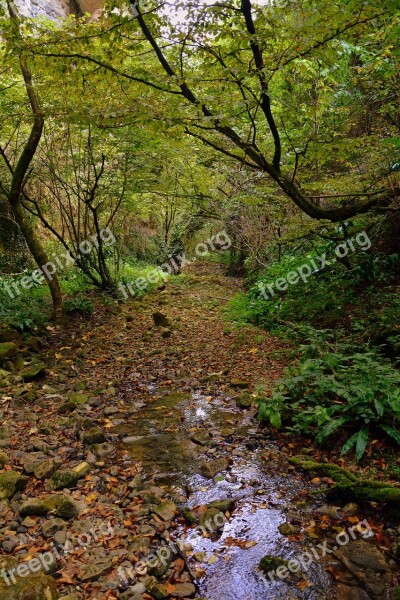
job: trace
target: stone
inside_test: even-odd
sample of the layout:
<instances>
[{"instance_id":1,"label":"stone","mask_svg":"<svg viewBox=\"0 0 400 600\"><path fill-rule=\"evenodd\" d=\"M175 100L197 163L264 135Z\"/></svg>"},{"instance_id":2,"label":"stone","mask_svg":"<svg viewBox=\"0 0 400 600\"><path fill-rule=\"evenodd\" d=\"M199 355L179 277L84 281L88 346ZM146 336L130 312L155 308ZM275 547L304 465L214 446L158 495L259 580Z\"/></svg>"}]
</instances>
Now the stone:
<instances>
[{"instance_id":1,"label":"stone","mask_svg":"<svg viewBox=\"0 0 400 600\"><path fill-rule=\"evenodd\" d=\"M86 467L84 469L76 471L75 469L66 469L54 472L52 476L49 483L49 489L57 491L65 488L74 487L79 479L83 477L87 474ZM82 463L88 466L90 471L89 463Z\"/></svg>"},{"instance_id":2,"label":"stone","mask_svg":"<svg viewBox=\"0 0 400 600\"><path fill-rule=\"evenodd\" d=\"M172 331L169 329L165 328L161 333L161 336L164 338L168 338L172 337Z\"/></svg>"},{"instance_id":3,"label":"stone","mask_svg":"<svg viewBox=\"0 0 400 600\"><path fill-rule=\"evenodd\" d=\"M24 382L28 382L40 379L46 376L46 365L40 362L38 363L32 364L20 372L20 376Z\"/></svg>"},{"instance_id":4,"label":"stone","mask_svg":"<svg viewBox=\"0 0 400 600\"><path fill-rule=\"evenodd\" d=\"M235 505L235 501L231 499L227 499L225 500L217 500L212 502L207 505L208 508L215 508L224 513L228 512L231 513L234 509Z\"/></svg>"},{"instance_id":5,"label":"stone","mask_svg":"<svg viewBox=\"0 0 400 600\"><path fill-rule=\"evenodd\" d=\"M100 444L96 444L92 446L92 450L96 457L101 458L102 458L114 452L115 448L113 444L109 443L102 443Z\"/></svg>"},{"instance_id":6,"label":"stone","mask_svg":"<svg viewBox=\"0 0 400 600\"><path fill-rule=\"evenodd\" d=\"M66 524L62 519L58 518L54 518L47 521L42 525L42 532L44 537L47 538L53 537L57 532L64 531L66 532Z\"/></svg>"},{"instance_id":7,"label":"stone","mask_svg":"<svg viewBox=\"0 0 400 600\"><path fill-rule=\"evenodd\" d=\"M33 470L34 474L37 479L47 479L51 477L57 467L57 464L55 460L51 458L44 460L39 462L35 465Z\"/></svg>"},{"instance_id":8,"label":"stone","mask_svg":"<svg viewBox=\"0 0 400 600\"><path fill-rule=\"evenodd\" d=\"M174 556L172 552L169 547L163 544L158 551L157 559L149 562L147 571L149 575L154 576L159 579L163 577L167 572L170 566L174 559Z\"/></svg>"},{"instance_id":9,"label":"stone","mask_svg":"<svg viewBox=\"0 0 400 600\"><path fill-rule=\"evenodd\" d=\"M300 533L300 529L297 527L289 523L283 523L278 526L278 530L280 534L286 537L292 535L296 535Z\"/></svg>"},{"instance_id":10,"label":"stone","mask_svg":"<svg viewBox=\"0 0 400 600\"><path fill-rule=\"evenodd\" d=\"M153 511L156 514L162 519L167 522L172 521L177 511L177 507L173 502L169 501L164 501L154 508Z\"/></svg>"},{"instance_id":11,"label":"stone","mask_svg":"<svg viewBox=\"0 0 400 600\"><path fill-rule=\"evenodd\" d=\"M243 394L236 398L236 403L239 408L243 409L247 409L251 408L252 404L252 398L250 394Z\"/></svg>"},{"instance_id":12,"label":"stone","mask_svg":"<svg viewBox=\"0 0 400 600\"><path fill-rule=\"evenodd\" d=\"M76 405L85 404L87 404L89 399L87 395L80 392L72 392L68 397L68 402L70 402Z\"/></svg>"},{"instance_id":13,"label":"stone","mask_svg":"<svg viewBox=\"0 0 400 600\"><path fill-rule=\"evenodd\" d=\"M14 357L18 353L18 349L17 345L13 342L2 342L4 343L0 343L0 362L6 361L9 359Z\"/></svg>"},{"instance_id":14,"label":"stone","mask_svg":"<svg viewBox=\"0 0 400 600\"><path fill-rule=\"evenodd\" d=\"M89 563L83 566L80 570L79 579L84 582L98 579L102 575L106 574L112 567L112 560L104 562Z\"/></svg>"},{"instance_id":15,"label":"stone","mask_svg":"<svg viewBox=\"0 0 400 600\"><path fill-rule=\"evenodd\" d=\"M0 465L8 465L10 460L8 455L4 450L0 449Z\"/></svg>"},{"instance_id":16,"label":"stone","mask_svg":"<svg viewBox=\"0 0 400 600\"><path fill-rule=\"evenodd\" d=\"M153 578L149 578L146 582L146 591L156 600L164 600L170 597L168 589L165 585L159 583Z\"/></svg>"},{"instance_id":17,"label":"stone","mask_svg":"<svg viewBox=\"0 0 400 600\"><path fill-rule=\"evenodd\" d=\"M2 541L2 547L4 551L11 554L15 548L19 545L19 539L17 536L11 535L13 536L9 536Z\"/></svg>"},{"instance_id":18,"label":"stone","mask_svg":"<svg viewBox=\"0 0 400 600\"><path fill-rule=\"evenodd\" d=\"M103 430L98 427L94 427L84 432L84 434L83 439L85 444L89 445L102 443L106 441L106 438L104 433Z\"/></svg>"},{"instance_id":19,"label":"stone","mask_svg":"<svg viewBox=\"0 0 400 600\"><path fill-rule=\"evenodd\" d=\"M157 327L162 327L167 328L171 327L171 323L170 321L163 313L159 312L155 312L154 314L153 312L153 319L156 326Z\"/></svg>"},{"instance_id":20,"label":"stone","mask_svg":"<svg viewBox=\"0 0 400 600\"><path fill-rule=\"evenodd\" d=\"M200 472L203 476L211 479L215 477L219 473L227 469L229 464L229 460L225 458L217 459L211 461L205 462L200 465Z\"/></svg>"},{"instance_id":21,"label":"stone","mask_svg":"<svg viewBox=\"0 0 400 600\"><path fill-rule=\"evenodd\" d=\"M205 511L200 518L200 525L208 532L215 532L219 530L223 525L226 520L223 516L220 510L216 508L210 508Z\"/></svg>"},{"instance_id":22,"label":"stone","mask_svg":"<svg viewBox=\"0 0 400 600\"><path fill-rule=\"evenodd\" d=\"M173 587L175 588L172 592L172 596L175 598L190 598L194 596L196 592L196 587L191 583L175 583Z\"/></svg>"},{"instance_id":23,"label":"stone","mask_svg":"<svg viewBox=\"0 0 400 600\"><path fill-rule=\"evenodd\" d=\"M234 388L242 389L246 389L250 387L250 382L243 380L235 378L230 381L230 384L233 389Z\"/></svg>"},{"instance_id":24,"label":"stone","mask_svg":"<svg viewBox=\"0 0 400 600\"><path fill-rule=\"evenodd\" d=\"M58 596L56 583L53 578L42 573L38 573L36 574L30 574L26 577L20 577L16 578L16 582L9 581L10 585L5 582L4 579L0 579L0 600L57 600Z\"/></svg>"},{"instance_id":25,"label":"stone","mask_svg":"<svg viewBox=\"0 0 400 600\"><path fill-rule=\"evenodd\" d=\"M199 445L207 445L211 442L211 438L209 432L203 429L199 430L193 434L192 435L190 439L191 439L191 441Z\"/></svg>"},{"instance_id":26,"label":"stone","mask_svg":"<svg viewBox=\"0 0 400 600\"><path fill-rule=\"evenodd\" d=\"M5 500L9 499L18 491L22 489L27 484L28 478L15 471L7 471L0 474L0 500Z\"/></svg>"},{"instance_id":27,"label":"stone","mask_svg":"<svg viewBox=\"0 0 400 600\"><path fill-rule=\"evenodd\" d=\"M108 406L110 407L106 407L103 412L105 416L110 416L114 414L116 414L120 412L120 410L118 407L112 406Z\"/></svg>"},{"instance_id":28,"label":"stone","mask_svg":"<svg viewBox=\"0 0 400 600\"><path fill-rule=\"evenodd\" d=\"M77 504L69 496L62 494L64 495L48 495L41 499L40 498L36 498L26 501L20 508L20 514L22 517L35 515L38 516L44 516L52 512L56 516L66 519L75 518L80 512Z\"/></svg>"},{"instance_id":29,"label":"stone","mask_svg":"<svg viewBox=\"0 0 400 600\"><path fill-rule=\"evenodd\" d=\"M23 339L20 333L11 327L7 325L0 325L0 343L13 342L17 345L21 345L23 343Z\"/></svg>"},{"instance_id":30,"label":"stone","mask_svg":"<svg viewBox=\"0 0 400 600\"><path fill-rule=\"evenodd\" d=\"M75 411L77 408L77 404L76 404L72 402L68 401L64 403L57 409L58 414L66 414L66 413Z\"/></svg>"}]
</instances>

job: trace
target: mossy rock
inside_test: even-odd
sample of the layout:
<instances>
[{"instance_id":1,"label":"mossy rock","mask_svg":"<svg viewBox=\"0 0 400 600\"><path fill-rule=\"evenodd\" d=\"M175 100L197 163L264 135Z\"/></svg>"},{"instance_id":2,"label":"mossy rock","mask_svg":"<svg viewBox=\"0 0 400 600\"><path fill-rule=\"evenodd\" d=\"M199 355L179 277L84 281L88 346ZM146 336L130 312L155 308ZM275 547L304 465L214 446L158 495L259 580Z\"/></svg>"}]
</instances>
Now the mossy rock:
<instances>
[{"instance_id":1,"label":"mossy rock","mask_svg":"<svg viewBox=\"0 0 400 600\"><path fill-rule=\"evenodd\" d=\"M0 500L5 500L9 499L18 491L22 489L26 484L29 478L21 475L19 472L13 471L7 471L0 474Z\"/></svg>"},{"instance_id":2,"label":"mossy rock","mask_svg":"<svg viewBox=\"0 0 400 600\"><path fill-rule=\"evenodd\" d=\"M222 515L220 510L216 508L208 508L205 513L201 516L199 521L200 525L204 528L209 532L218 531L220 528L222 523L221 520Z\"/></svg>"},{"instance_id":3,"label":"mossy rock","mask_svg":"<svg viewBox=\"0 0 400 600\"><path fill-rule=\"evenodd\" d=\"M258 566L261 571L266 575L270 572L275 570L281 566L288 566L288 561L280 557L272 555L265 555L260 561Z\"/></svg>"},{"instance_id":4,"label":"mossy rock","mask_svg":"<svg viewBox=\"0 0 400 600\"><path fill-rule=\"evenodd\" d=\"M278 526L278 530L280 534L286 537L294 535L298 535L300 533L300 529L297 527L289 523L283 523Z\"/></svg>"},{"instance_id":5,"label":"mossy rock","mask_svg":"<svg viewBox=\"0 0 400 600\"><path fill-rule=\"evenodd\" d=\"M73 470L66 469L64 470L56 471L52 476L49 482L49 489L56 491L61 490L67 488L74 487L78 481L82 477Z\"/></svg>"},{"instance_id":6,"label":"mossy rock","mask_svg":"<svg viewBox=\"0 0 400 600\"><path fill-rule=\"evenodd\" d=\"M212 502L208 504L208 508L215 508L224 513L228 512L231 513L234 509L235 505L235 501L231 499L227 499L225 500L217 500Z\"/></svg>"},{"instance_id":7,"label":"mossy rock","mask_svg":"<svg viewBox=\"0 0 400 600\"><path fill-rule=\"evenodd\" d=\"M26 577L18 577L18 573L15 578L16 580L15 584L10 580L11 585L8 585L4 580L0 580L0 600L57 600L58 596L56 583L53 578L42 573L38 573L36 574L31 574Z\"/></svg>"},{"instance_id":8,"label":"mossy rock","mask_svg":"<svg viewBox=\"0 0 400 600\"><path fill-rule=\"evenodd\" d=\"M252 404L252 398L250 394L243 394L236 398L236 404L239 408L243 409L247 409L251 408Z\"/></svg>"},{"instance_id":9,"label":"mossy rock","mask_svg":"<svg viewBox=\"0 0 400 600\"><path fill-rule=\"evenodd\" d=\"M231 387L235 389L248 389L250 386L250 382L248 381L236 378L235 378L230 381L230 383Z\"/></svg>"},{"instance_id":10,"label":"mossy rock","mask_svg":"<svg viewBox=\"0 0 400 600\"><path fill-rule=\"evenodd\" d=\"M8 465L9 463L9 457L7 453L4 450L0 449L0 465Z\"/></svg>"},{"instance_id":11,"label":"mossy rock","mask_svg":"<svg viewBox=\"0 0 400 600\"><path fill-rule=\"evenodd\" d=\"M83 440L85 444L89 445L102 443L106 441L106 438L104 433L102 429L98 427L94 427L84 432Z\"/></svg>"},{"instance_id":12,"label":"mossy rock","mask_svg":"<svg viewBox=\"0 0 400 600\"><path fill-rule=\"evenodd\" d=\"M23 343L23 339L20 333L11 327L7 325L0 325L0 343L4 343L11 342L15 343L16 345L20 345Z\"/></svg>"},{"instance_id":13,"label":"mossy rock","mask_svg":"<svg viewBox=\"0 0 400 600\"><path fill-rule=\"evenodd\" d=\"M80 513L77 505L69 496L63 495L50 495L41 499L37 498L29 500L22 505L20 509L20 514L22 517L29 516L44 516L52 512L56 516L66 519L70 519L75 517Z\"/></svg>"},{"instance_id":14,"label":"mossy rock","mask_svg":"<svg viewBox=\"0 0 400 600\"><path fill-rule=\"evenodd\" d=\"M334 480L335 484L327 493L329 498L338 498L346 500L365 501L369 502L372 501L381 503L400 504L400 487L396 487L387 482L359 478L351 472L332 463L318 463L307 458L298 456L289 458L290 463L304 470L314 476L323 476L328 477ZM326 493L325 488L321 492Z\"/></svg>"},{"instance_id":15,"label":"mossy rock","mask_svg":"<svg viewBox=\"0 0 400 600\"><path fill-rule=\"evenodd\" d=\"M86 404L88 403L88 396L78 391L71 393L68 397L68 402L75 404L75 405Z\"/></svg>"},{"instance_id":16,"label":"mossy rock","mask_svg":"<svg viewBox=\"0 0 400 600\"><path fill-rule=\"evenodd\" d=\"M19 373L21 377L24 382L36 381L35 380L44 378L46 375L46 366L43 362L40 362L32 364Z\"/></svg>"},{"instance_id":17,"label":"mossy rock","mask_svg":"<svg viewBox=\"0 0 400 600\"><path fill-rule=\"evenodd\" d=\"M59 415L60 414L65 414L71 412L72 412L77 409L77 404L73 403L74 402L67 401L59 407L57 411Z\"/></svg>"},{"instance_id":18,"label":"mossy rock","mask_svg":"<svg viewBox=\"0 0 400 600\"><path fill-rule=\"evenodd\" d=\"M17 355L18 351L18 346L13 342L2 342L4 343L0 343L0 362L6 361L7 360Z\"/></svg>"},{"instance_id":19,"label":"mossy rock","mask_svg":"<svg viewBox=\"0 0 400 600\"><path fill-rule=\"evenodd\" d=\"M197 521L195 514L187 507L182 507L180 510L183 517L188 524L191 525L195 524Z\"/></svg>"}]
</instances>

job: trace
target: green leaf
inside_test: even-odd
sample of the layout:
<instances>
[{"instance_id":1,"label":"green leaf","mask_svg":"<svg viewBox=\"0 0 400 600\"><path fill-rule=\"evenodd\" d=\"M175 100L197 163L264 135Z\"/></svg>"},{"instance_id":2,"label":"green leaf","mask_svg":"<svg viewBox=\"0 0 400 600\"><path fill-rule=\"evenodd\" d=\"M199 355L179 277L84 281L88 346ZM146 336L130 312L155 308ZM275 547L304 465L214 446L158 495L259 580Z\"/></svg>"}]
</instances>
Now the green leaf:
<instances>
[{"instance_id":1,"label":"green leaf","mask_svg":"<svg viewBox=\"0 0 400 600\"><path fill-rule=\"evenodd\" d=\"M350 437L345 443L342 448L341 452L341 456L343 456L345 454L356 444L358 436L358 431L357 433Z\"/></svg>"},{"instance_id":2,"label":"green leaf","mask_svg":"<svg viewBox=\"0 0 400 600\"><path fill-rule=\"evenodd\" d=\"M380 426L383 431L384 431L400 445L400 432L392 427L386 424L381 424Z\"/></svg>"},{"instance_id":3,"label":"green leaf","mask_svg":"<svg viewBox=\"0 0 400 600\"><path fill-rule=\"evenodd\" d=\"M273 427L277 429L280 428L281 424L281 416L279 412L277 411L273 411L269 416L270 422Z\"/></svg>"},{"instance_id":4,"label":"green leaf","mask_svg":"<svg viewBox=\"0 0 400 600\"><path fill-rule=\"evenodd\" d=\"M358 462L362 457L365 451L368 441L369 434L369 430L366 428L362 428L358 433L356 444L356 457Z\"/></svg>"}]
</instances>

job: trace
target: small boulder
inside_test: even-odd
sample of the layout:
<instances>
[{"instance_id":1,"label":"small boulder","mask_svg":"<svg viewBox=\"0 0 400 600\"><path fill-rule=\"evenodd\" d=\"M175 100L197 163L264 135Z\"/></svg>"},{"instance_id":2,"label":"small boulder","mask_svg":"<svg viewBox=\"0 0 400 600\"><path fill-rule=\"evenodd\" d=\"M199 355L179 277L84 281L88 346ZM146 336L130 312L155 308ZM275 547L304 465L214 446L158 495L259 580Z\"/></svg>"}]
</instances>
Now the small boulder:
<instances>
[{"instance_id":1,"label":"small boulder","mask_svg":"<svg viewBox=\"0 0 400 600\"><path fill-rule=\"evenodd\" d=\"M0 600L57 600L58 596L56 583L53 577L41 573L33 574L29 574L29 568L25 563L20 563L18 570L22 565L26 570L26 575L15 578L15 583L10 580L8 586L5 580L0 580Z\"/></svg>"},{"instance_id":2,"label":"small boulder","mask_svg":"<svg viewBox=\"0 0 400 600\"><path fill-rule=\"evenodd\" d=\"M68 496L63 494L61 495L48 495L41 499L40 498L36 498L29 500L22 505L20 509L20 514L22 517L35 515L40 516L44 516L51 513L64 519L68 519L76 517L80 512L77 504Z\"/></svg>"},{"instance_id":3,"label":"small boulder","mask_svg":"<svg viewBox=\"0 0 400 600\"><path fill-rule=\"evenodd\" d=\"M40 379L46 376L46 365L41 362L32 364L24 369L20 372L20 376L24 382L28 382Z\"/></svg>"},{"instance_id":4,"label":"small boulder","mask_svg":"<svg viewBox=\"0 0 400 600\"><path fill-rule=\"evenodd\" d=\"M169 319L163 314L160 312L157 312L153 313L153 319L156 326L157 327L162 327L167 328L171 327L171 323Z\"/></svg>"},{"instance_id":5,"label":"small boulder","mask_svg":"<svg viewBox=\"0 0 400 600\"><path fill-rule=\"evenodd\" d=\"M83 440L86 445L99 444L100 444L106 441L106 438L104 433L102 429L98 427L94 427L86 431L85 431L83 436Z\"/></svg>"},{"instance_id":6,"label":"small boulder","mask_svg":"<svg viewBox=\"0 0 400 600\"><path fill-rule=\"evenodd\" d=\"M252 404L252 398L250 394L243 394L236 398L236 403L239 408L243 409L247 409L251 408Z\"/></svg>"},{"instance_id":7,"label":"small boulder","mask_svg":"<svg viewBox=\"0 0 400 600\"><path fill-rule=\"evenodd\" d=\"M80 392L72 392L68 397L68 402L75 404L75 405L86 404L88 403L88 395Z\"/></svg>"},{"instance_id":8,"label":"small boulder","mask_svg":"<svg viewBox=\"0 0 400 600\"><path fill-rule=\"evenodd\" d=\"M294 535L298 535L300 533L300 529L297 527L289 523L283 523L278 526L278 530L280 534L286 537Z\"/></svg>"},{"instance_id":9,"label":"small boulder","mask_svg":"<svg viewBox=\"0 0 400 600\"><path fill-rule=\"evenodd\" d=\"M11 498L16 492L20 490L27 484L28 478L15 471L7 471L0 474L0 500L6 500Z\"/></svg>"},{"instance_id":10,"label":"small boulder","mask_svg":"<svg viewBox=\"0 0 400 600\"><path fill-rule=\"evenodd\" d=\"M0 343L0 362L6 361L9 359L14 357L18 353L18 349L17 345L13 342L2 342L4 343Z\"/></svg>"},{"instance_id":11,"label":"small boulder","mask_svg":"<svg viewBox=\"0 0 400 600\"><path fill-rule=\"evenodd\" d=\"M57 464L55 460L51 458L38 462L34 467L34 474L37 479L47 479L51 477L57 467Z\"/></svg>"},{"instance_id":12,"label":"small boulder","mask_svg":"<svg viewBox=\"0 0 400 600\"><path fill-rule=\"evenodd\" d=\"M230 384L232 388L243 389L248 389L250 386L250 382L241 379L235 378L230 381Z\"/></svg>"}]
</instances>

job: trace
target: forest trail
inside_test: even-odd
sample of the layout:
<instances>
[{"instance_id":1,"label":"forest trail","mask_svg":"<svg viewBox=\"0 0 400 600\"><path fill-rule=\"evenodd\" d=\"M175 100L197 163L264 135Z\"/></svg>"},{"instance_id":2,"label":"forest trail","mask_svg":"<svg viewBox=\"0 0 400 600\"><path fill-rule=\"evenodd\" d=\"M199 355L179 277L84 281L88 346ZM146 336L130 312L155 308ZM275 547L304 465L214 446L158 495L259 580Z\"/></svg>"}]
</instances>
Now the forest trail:
<instances>
[{"instance_id":1,"label":"forest trail","mask_svg":"<svg viewBox=\"0 0 400 600\"><path fill-rule=\"evenodd\" d=\"M120 306L100 305L90 321L77 317L67 333L54 332L44 353L48 375L34 390L37 397L30 412L11 399L3 429L12 466L32 474L23 494L3 511L10 526L5 567L49 550L49 541L55 537L59 550L68 539L69 545L63 558L59 551L58 594L76 593L76 599L123 599L203 598L209 600L226 600L358 598L362 600L384 598L393 572L383 553L374 544L357 533L342 547L334 544L336 532L352 527L364 517L354 505L345 512L310 494L314 485L286 461L295 446L287 436L274 438L258 429L250 394L260 384L268 391L282 372L287 349L282 342L253 327L238 328L224 320L220 309L238 290L240 281L223 276L221 267L213 263L196 263L180 278L167 283L165 289ZM64 494L74 506L65 524L46 519L40 511L25 508L32 496L48 502L49 490ZM299 571L278 578L274 572L295 557L304 563ZM159 311L171 321L168 327L156 327L152 316ZM81 475L71 484L58 475L65 469ZM266 554L269 577L263 579L257 565ZM333 587L327 571L339 582ZM98 533L106 522L108 534ZM315 560L310 565L311 546ZM90 538L82 544L82 533ZM300 449L309 455L310 448Z\"/></svg>"}]
</instances>

